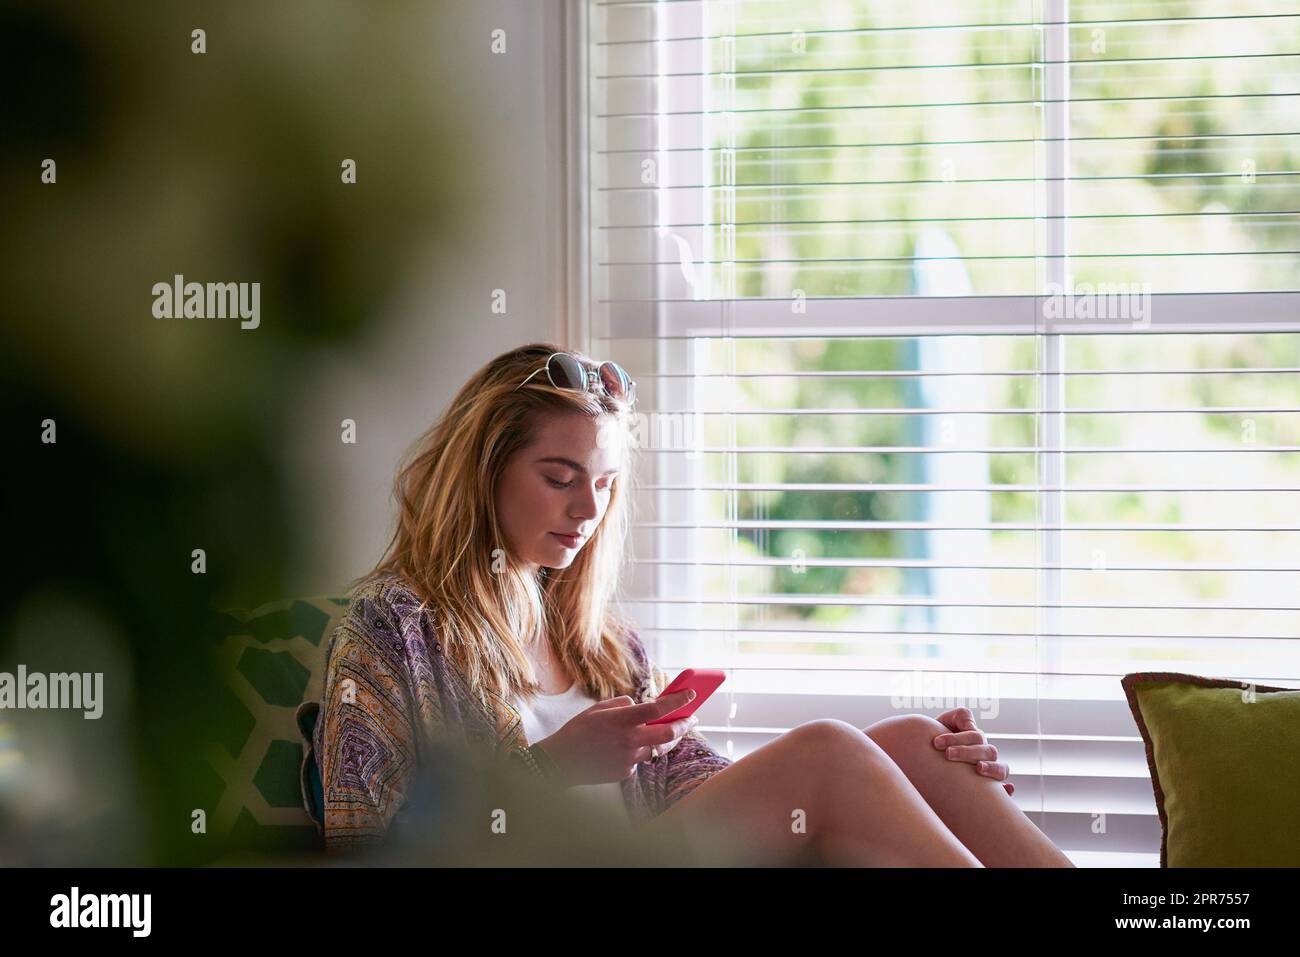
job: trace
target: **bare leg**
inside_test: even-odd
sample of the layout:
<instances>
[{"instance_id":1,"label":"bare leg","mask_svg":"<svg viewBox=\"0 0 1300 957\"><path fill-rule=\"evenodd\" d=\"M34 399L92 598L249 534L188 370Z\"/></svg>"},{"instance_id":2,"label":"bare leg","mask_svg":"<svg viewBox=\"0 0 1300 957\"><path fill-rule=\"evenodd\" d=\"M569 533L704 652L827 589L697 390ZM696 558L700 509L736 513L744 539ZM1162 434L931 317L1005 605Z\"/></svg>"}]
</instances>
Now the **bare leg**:
<instances>
[{"instance_id":1,"label":"bare leg","mask_svg":"<svg viewBox=\"0 0 1300 957\"><path fill-rule=\"evenodd\" d=\"M720 771L645 826L651 834L656 828L678 828L707 859L718 852L749 864L786 865L811 860L833 865L880 866L981 866L979 860L952 834L888 755L862 731L843 721L821 720L802 724Z\"/></svg>"},{"instance_id":2,"label":"bare leg","mask_svg":"<svg viewBox=\"0 0 1300 957\"><path fill-rule=\"evenodd\" d=\"M890 717L863 729L894 761L954 835L987 867L1074 867L1072 863L1018 807L999 782L977 773L972 765L947 759L944 752L933 747L933 737L951 730L927 715L910 714Z\"/></svg>"}]
</instances>

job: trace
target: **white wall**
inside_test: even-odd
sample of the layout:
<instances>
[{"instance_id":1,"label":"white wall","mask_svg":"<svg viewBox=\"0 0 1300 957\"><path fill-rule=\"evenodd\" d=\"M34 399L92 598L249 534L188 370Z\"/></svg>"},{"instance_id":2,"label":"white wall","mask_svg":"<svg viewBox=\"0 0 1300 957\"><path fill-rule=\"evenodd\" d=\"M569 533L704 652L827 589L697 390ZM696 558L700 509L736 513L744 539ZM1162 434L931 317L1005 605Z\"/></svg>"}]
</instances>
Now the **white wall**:
<instances>
[{"instance_id":1,"label":"white wall","mask_svg":"<svg viewBox=\"0 0 1300 957\"><path fill-rule=\"evenodd\" d=\"M445 34L431 41L425 72L458 105L453 123L481 161L480 174L466 199L464 222L432 239L419 253L395 314L365 349L332 359L309 395L302 395L287 444L292 466L302 482L292 505L303 553L290 572L284 597L341 593L346 582L368 570L382 554L393 525L391 490L396 464L407 448L433 421L471 372L504 350L531 341L551 341L562 289L562 61L561 0L438 0L447 7ZM346 417L357 421L357 444L342 444L339 423ZM507 314L495 316L490 310L492 289L507 290ZM494 55L489 48L493 29L505 29L506 53Z\"/></svg>"}]
</instances>

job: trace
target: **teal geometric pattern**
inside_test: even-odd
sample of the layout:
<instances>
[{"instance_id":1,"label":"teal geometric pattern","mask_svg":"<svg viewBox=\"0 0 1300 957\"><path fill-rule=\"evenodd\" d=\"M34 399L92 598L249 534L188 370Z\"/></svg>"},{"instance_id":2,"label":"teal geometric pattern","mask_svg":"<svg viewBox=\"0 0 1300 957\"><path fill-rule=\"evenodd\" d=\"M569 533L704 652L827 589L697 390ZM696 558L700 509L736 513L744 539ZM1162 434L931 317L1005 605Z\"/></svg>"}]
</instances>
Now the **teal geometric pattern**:
<instances>
[{"instance_id":1,"label":"teal geometric pattern","mask_svg":"<svg viewBox=\"0 0 1300 957\"><path fill-rule=\"evenodd\" d=\"M213 716L214 722L215 739L224 747L226 752L232 759L238 757L246 745L257 723L253 713L239 699L227 683L221 690L217 713Z\"/></svg>"},{"instance_id":2,"label":"teal geometric pattern","mask_svg":"<svg viewBox=\"0 0 1300 957\"><path fill-rule=\"evenodd\" d=\"M302 801L299 774L304 755L304 745L274 739L270 744L267 752L260 764L254 778L254 784L268 804L274 807L302 808Z\"/></svg>"},{"instance_id":3,"label":"teal geometric pattern","mask_svg":"<svg viewBox=\"0 0 1300 957\"><path fill-rule=\"evenodd\" d=\"M301 775L305 750L294 712L302 702L320 699L328 640L347 609L348 598L326 597L274 601L249 612L231 611L218 615L217 641L225 693L213 714L205 752L214 777L195 798L195 806L207 811L207 837L219 852L299 852L321 847L315 826L303 807Z\"/></svg>"},{"instance_id":4,"label":"teal geometric pattern","mask_svg":"<svg viewBox=\"0 0 1300 957\"><path fill-rule=\"evenodd\" d=\"M306 601L296 600L286 609L271 612L248 622L249 633L260 641L266 642L289 635L301 635L318 644L324 636L324 629L331 617L330 613Z\"/></svg>"},{"instance_id":5,"label":"teal geometric pattern","mask_svg":"<svg viewBox=\"0 0 1300 957\"><path fill-rule=\"evenodd\" d=\"M259 693L263 702L284 707L295 707L303 701L307 685L311 677L311 671L298 662L292 654L286 651L274 652L259 648L248 648L242 653L237 667L239 671Z\"/></svg>"}]
</instances>

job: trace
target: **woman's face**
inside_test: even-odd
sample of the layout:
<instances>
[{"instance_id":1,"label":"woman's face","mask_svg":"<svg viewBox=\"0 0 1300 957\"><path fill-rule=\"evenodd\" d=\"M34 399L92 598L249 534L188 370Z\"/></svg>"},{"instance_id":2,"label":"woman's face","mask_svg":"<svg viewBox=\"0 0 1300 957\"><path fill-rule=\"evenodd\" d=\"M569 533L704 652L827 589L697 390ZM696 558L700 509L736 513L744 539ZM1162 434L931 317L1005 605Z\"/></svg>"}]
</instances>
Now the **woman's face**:
<instances>
[{"instance_id":1,"label":"woman's face","mask_svg":"<svg viewBox=\"0 0 1300 957\"><path fill-rule=\"evenodd\" d=\"M531 444L515 453L507 463L496 491L496 509L511 555L534 571L539 567L566 568L598 528L609 503L612 484L624 465L622 443L607 441L615 433L612 417L593 418L576 413L551 415L542 419Z\"/></svg>"}]
</instances>

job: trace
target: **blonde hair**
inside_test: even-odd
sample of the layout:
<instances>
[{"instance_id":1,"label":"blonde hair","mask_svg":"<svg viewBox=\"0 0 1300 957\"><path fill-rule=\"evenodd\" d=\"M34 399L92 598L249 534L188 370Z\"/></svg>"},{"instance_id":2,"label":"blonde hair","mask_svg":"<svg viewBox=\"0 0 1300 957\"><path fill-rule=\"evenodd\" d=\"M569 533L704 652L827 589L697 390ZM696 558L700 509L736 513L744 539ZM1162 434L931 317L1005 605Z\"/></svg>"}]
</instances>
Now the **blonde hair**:
<instances>
[{"instance_id":1,"label":"blonde hair","mask_svg":"<svg viewBox=\"0 0 1300 957\"><path fill-rule=\"evenodd\" d=\"M495 498L499 480L511 456L532 444L542 418L559 413L611 418L601 425L630 431L632 412L625 402L599 391L583 393L554 389L544 371L518 386L559 348L536 342L497 356L471 376L442 415L416 442L399 468L393 490L399 513L393 537L378 565L357 584L392 575L401 576L432 611L443 649L487 705L490 695L533 694L540 689L524 643L548 634L556 657L597 700L634 693L637 664L623 636L631 624L611 609L626 552L630 520L630 460L613 481L605 516L568 569L529 573L509 552L498 520ZM584 365L594 370L596 364L583 356ZM631 455L633 442L623 442Z\"/></svg>"}]
</instances>

